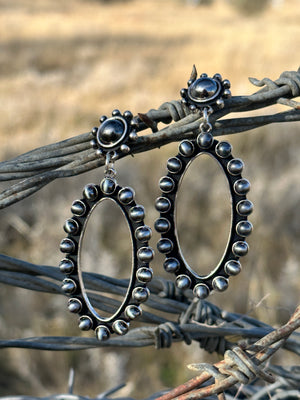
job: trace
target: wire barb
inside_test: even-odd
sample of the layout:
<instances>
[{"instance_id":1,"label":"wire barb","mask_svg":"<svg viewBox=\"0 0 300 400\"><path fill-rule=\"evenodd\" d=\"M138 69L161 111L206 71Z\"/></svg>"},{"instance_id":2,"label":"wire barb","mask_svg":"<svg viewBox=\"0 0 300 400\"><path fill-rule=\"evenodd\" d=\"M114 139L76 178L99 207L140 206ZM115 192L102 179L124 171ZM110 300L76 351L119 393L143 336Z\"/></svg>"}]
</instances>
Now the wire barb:
<instances>
[{"instance_id":1,"label":"wire barb","mask_svg":"<svg viewBox=\"0 0 300 400\"><path fill-rule=\"evenodd\" d=\"M89 132L72 138L38 148L7 161L0 163L0 181L19 181L0 193L0 209L7 207L33 194L54 180L78 175L104 165L105 161L103 157L99 158L90 146L90 142L93 138L93 133ZM291 98L299 96L300 80L300 71L284 71L278 80L272 81L266 78L260 81L251 77L250 81L257 86L264 86L260 91L249 96L234 96L226 101L225 107L212 115L210 123L214 126L214 136L219 136L247 131L272 123L298 121L300 120L300 104ZM131 145L129 154L123 153L117 156L123 157L161 147L169 143L197 137L199 133L199 126L203 121L201 112L192 113L187 107L178 100L172 100L161 105L157 110L153 109L144 114L139 114L140 118L133 118L137 123L136 131L141 131L150 127L152 133L148 135L140 135ZM276 103L280 103L293 108L291 111L246 118L220 119L233 112L242 112L261 109ZM160 129L157 125L161 122L168 125ZM195 74L194 68L191 76Z\"/></svg>"},{"instance_id":2,"label":"wire barb","mask_svg":"<svg viewBox=\"0 0 300 400\"><path fill-rule=\"evenodd\" d=\"M194 300L190 291L179 291L173 283L162 278L156 278L150 283L151 297L147 303L149 311L145 311L139 320L146 325L130 331L127 335L100 342L96 338L76 337L38 337L10 340L0 340L0 348L12 347L58 351L77 350L107 346L133 347L152 346L159 348L170 347L174 342L183 341L189 345L193 340L206 350L224 355L224 359L215 365L193 364L189 367L202 372L199 376L167 393L154 394L149 400L187 400L198 399L217 394L221 400L225 398L225 393L230 392L238 399L238 393L233 391L234 384L239 383L247 387L258 377L270 384L274 379L265 368L266 361L282 347L300 355L300 342L298 333L289 337L300 325L300 306L288 323L276 330L248 316L226 312L206 301ZM69 139L38 148L0 164L0 180L4 182L18 181L0 193L0 208L5 208L33 194L55 179L74 176L105 165L105 173L114 176L113 164L114 158L99 157L90 147L90 141L93 137L92 131ZM268 78L258 80L250 77L250 82L262 89L249 96L236 96L226 101L225 107L211 115L209 123L214 127L214 137L248 131L271 123L300 121L300 103L292 99L300 96L300 70L283 72L275 82ZM208 129L208 115L199 112L193 113L181 101L173 100L134 118L137 132L150 128L153 133L137 137L130 146L130 155L151 150L173 142L196 137L199 133L199 126ZM60 285L61 277L60 269L49 266L32 264L0 254L0 282L30 290L63 295ZM111 298L109 294L125 295L128 287L128 281L111 278L97 274L83 273L86 287L94 292L91 296L96 307L109 313L121 306L119 302ZM269 371L280 376L279 381L267 387L274 399L289 399L277 393L278 387L293 396L293 388L299 385L299 371L268 365ZM257 110L278 103L293 108L289 111L253 117L222 118L230 113ZM73 394L74 384L74 369L69 373L68 394L48 397L42 399L87 399ZM229 335L242 337L242 343L256 343L242 347L237 343L233 344L226 339ZM106 399L124 385L119 386L96 397ZM251 386L249 393L257 392L263 390L258 386ZM191 75L191 80L198 76L194 65ZM29 397L15 396L13 400L24 400ZM173 322L174 316L179 317L178 322ZM160 128L159 123L168 125ZM116 156L126 157L125 153ZM205 383L210 386L201 387ZM257 400L262 397L258 393Z\"/></svg>"}]
</instances>

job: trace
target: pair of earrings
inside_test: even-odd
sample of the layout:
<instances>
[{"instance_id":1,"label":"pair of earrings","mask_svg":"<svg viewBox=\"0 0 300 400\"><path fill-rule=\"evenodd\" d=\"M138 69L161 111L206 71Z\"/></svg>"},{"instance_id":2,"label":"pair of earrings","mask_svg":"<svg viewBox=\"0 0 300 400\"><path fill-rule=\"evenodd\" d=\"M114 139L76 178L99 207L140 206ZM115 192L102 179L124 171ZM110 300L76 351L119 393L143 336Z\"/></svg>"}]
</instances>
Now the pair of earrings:
<instances>
[{"instance_id":1,"label":"pair of earrings","mask_svg":"<svg viewBox=\"0 0 300 400\"><path fill-rule=\"evenodd\" d=\"M217 74L210 78L204 73L197 80L196 76L188 81L188 88L181 90L182 104L192 112L202 111L203 118L197 138L192 140L183 140L179 145L179 153L167 161L167 174L160 179L159 184L161 194L154 204L160 215L153 226L162 235L157 244L158 251L165 255L164 270L176 276L175 283L179 289L192 289L195 297L205 299L213 290L223 292L228 286L228 278L239 273L241 269L239 258L247 254L248 246L245 239L252 231L252 224L246 219L251 213L254 205L245 197L251 187L249 181L241 177L243 162L231 154L232 148L228 142L214 140L212 133L212 126L209 121L210 114L224 105L224 98L230 97L230 82ZM60 264L60 270L66 275L62 287L63 291L70 296L68 307L70 312L79 314L79 327L83 330L95 329L98 340L107 340L112 332L123 336L128 330L130 321L141 315L141 303L146 301L150 294L147 284L151 281L153 272L149 265L154 256L154 251L148 244L152 233L150 228L144 224L145 211L143 207L135 202L135 194L132 188L118 186L114 164L119 152L130 153L129 144L137 138L136 123L131 112L126 111L123 115L116 109L111 118L101 117L100 126L92 131L95 137L91 144L98 154L106 158L104 178L99 185L89 184L84 187L82 199L74 201L71 208L73 216L65 222L64 229L68 236L61 241L60 249L65 255ZM230 190L232 205L231 229L228 242L221 261L207 276L200 276L191 268L183 257L178 238L175 218L176 196L185 172L193 160L202 153L210 155L218 162L226 176ZM80 257L83 238L86 227L95 207L106 198L114 201L121 209L128 223L133 247L133 259L130 279L125 297L116 312L106 318L99 315L91 303L84 285Z\"/></svg>"}]
</instances>

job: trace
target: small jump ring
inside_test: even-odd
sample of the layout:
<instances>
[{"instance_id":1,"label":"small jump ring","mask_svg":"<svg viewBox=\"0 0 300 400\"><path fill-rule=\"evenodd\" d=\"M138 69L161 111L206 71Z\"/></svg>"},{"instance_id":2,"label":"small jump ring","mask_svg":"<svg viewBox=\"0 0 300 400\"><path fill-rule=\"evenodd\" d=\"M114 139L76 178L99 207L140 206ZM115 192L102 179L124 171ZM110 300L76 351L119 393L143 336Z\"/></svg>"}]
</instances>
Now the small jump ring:
<instances>
[{"instance_id":1,"label":"small jump ring","mask_svg":"<svg viewBox=\"0 0 300 400\"><path fill-rule=\"evenodd\" d=\"M205 122L208 122L208 108L205 107L203 110L203 117Z\"/></svg>"},{"instance_id":2,"label":"small jump ring","mask_svg":"<svg viewBox=\"0 0 300 400\"><path fill-rule=\"evenodd\" d=\"M114 178L116 177L116 170L114 167L114 159L115 159L117 154L115 151L111 151L106 154L105 169L105 177Z\"/></svg>"},{"instance_id":3,"label":"small jump ring","mask_svg":"<svg viewBox=\"0 0 300 400\"><path fill-rule=\"evenodd\" d=\"M114 179L115 178L117 174L116 169L112 167L109 167L105 169L105 176L106 178L110 178Z\"/></svg>"},{"instance_id":4,"label":"small jump ring","mask_svg":"<svg viewBox=\"0 0 300 400\"><path fill-rule=\"evenodd\" d=\"M111 164L115 163L114 162L117 158L117 152L115 151L111 151L107 152L106 156L106 160L105 165L108 166Z\"/></svg>"},{"instance_id":5,"label":"small jump ring","mask_svg":"<svg viewBox=\"0 0 300 400\"><path fill-rule=\"evenodd\" d=\"M208 133L212 131L212 126L209 122L205 121L206 122L202 122L200 125L200 131L204 133Z\"/></svg>"},{"instance_id":6,"label":"small jump ring","mask_svg":"<svg viewBox=\"0 0 300 400\"><path fill-rule=\"evenodd\" d=\"M211 115L214 111L212 107L210 106L206 107L206 108L208 116Z\"/></svg>"}]
</instances>

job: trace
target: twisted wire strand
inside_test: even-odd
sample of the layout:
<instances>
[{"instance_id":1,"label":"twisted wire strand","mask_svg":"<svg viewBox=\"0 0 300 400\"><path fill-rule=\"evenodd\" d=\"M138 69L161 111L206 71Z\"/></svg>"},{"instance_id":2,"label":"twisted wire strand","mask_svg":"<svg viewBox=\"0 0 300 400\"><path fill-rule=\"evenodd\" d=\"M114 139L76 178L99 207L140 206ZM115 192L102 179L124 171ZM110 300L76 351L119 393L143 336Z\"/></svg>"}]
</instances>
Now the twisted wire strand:
<instances>
[{"instance_id":1,"label":"twisted wire strand","mask_svg":"<svg viewBox=\"0 0 300 400\"><path fill-rule=\"evenodd\" d=\"M4 208L24 199L36 192L55 179L74 176L86 172L104 165L104 159L96 156L94 151L90 146L90 141L93 137L92 133L88 132L69 139L35 149L4 162L0 162L0 181L6 182L20 180L0 193L0 208ZM266 78L262 80L250 78L251 82L257 86L264 86L260 91L249 96L235 96L226 101L225 108L214 113L211 120L215 127L213 134L219 136L246 131L272 123L295 121L300 121L300 105L291 98L299 96L300 71L284 71L278 80L272 81ZM146 119L135 117L138 123L138 132L151 127L153 134L141 136L131 146L131 154L143 152L160 147L169 143L187 138L194 138L199 132L199 125L202 120L201 112L193 113L179 101L174 100L163 104L156 110L152 109L145 114ZM277 103L292 107L290 111L248 118L233 118L220 121L220 118L233 112L243 112L262 108ZM160 121L169 125L161 129L154 129ZM118 158L127 156L119 153Z\"/></svg>"},{"instance_id":2,"label":"twisted wire strand","mask_svg":"<svg viewBox=\"0 0 300 400\"><path fill-rule=\"evenodd\" d=\"M195 301L190 291L181 292L174 290L174 283L161 278L156 278L149 284L151 295L145 306L145 310L139 321L147 325L131 330L127 335L111 339L106 342L100 342L94 338L70 337L37 337L21 339L0 340L0 348L15 347L54 350L77 350L102 346L116 346L131 347L154 346L158 348L169 347L175 342L182 341L188 344L193 340L199 342L199 346L210 352L215 351L222 354L234 345L226 340L227 335L241 336L246 340L253 340L263 336L270 332L272 328L266 324L247 316L224 311L207 301ZM30 290L54 294L65 295L62 291L60 286L63 276L58 267L36 265L4 255L0 255L0 282ZM128 280L121 280L93 273L83 273L86 287L93 290L93 300L100 310L110 312L121 305L119 300L108 297L108 293L124 296L128 285ZM285 343L285 348L300 355L300 336L296 334ZM172 321L173 317L178 318L178 322ZM158 310L161 315L156 315Z\"/></svg>"},{"instance_id":3,"label":"twisted wire strand","mask_svg":"<svg viewBox=\"0 0 300 400\"><path fill-rule=\"evenodd\" d=\"M213 365L208 365L204 363L190 365L191 369L200 371L200 375L181 385L160 397L159 400L190 400L206 398L209 396L217 394L221 398L225 398L225 391L238 383L247 384L254 381L258 377L269 382L274 382L273 377L264 368L265 363L276 351L282 347L287 339L294 331L300 327L300 306L298 306L294 313L287 323L266 335L257 341L251 346L244 350L239 347L235 347L231 350L226 352L223 360ZM206 382L214 377L214 383L209 384L209 386L201 386Z\"/></svg>"},{"instance_id":4,"label":"twisted wire strand","mask_svg":"<svg viewBox=\"0 0 300 400\"><path fill-rule=\"evenodd\" d=\"M77 350L103 346L126 347L154 346L158 348L169 347L175 342L183 341L189 345L194 339L205 350L224 354L224 361L214 366L202 365L197 367L207 376L215 378L215 384L202 390L203 395L198 391L189 391L188 395L176 397L182 400L201 398L231 390L234 383L240 382L249 387L249 393L254 391L250 384L257 376L271 383L272 379L268 372L264 371L263 363L282 347L300 355L299 334L294 333L292 338L287 338L291 333L282 328L275 331L269 326L250 317L224 311L205 301L192 301L191 293L178 291L172 282L157 277L150 285L152 295L140 322L154 325L140 327L132 330L124 337L113 338L104 343L92 338L68 337L38 337L0 341L0 348L14 347L49 350ZM0 209L9 206L31 195L55 179L77 175L104 165L104 160L96 156L89 143L93 133L89 132L78 136L33 150L0 164L0 182L18 181L0 193ZM211 119L215 136L238 133L276 122L300 121L300 103L292 99L300 96L300 69L297 71L285 71L274 81L267 78L260 80L250 78L251 83L263 89L249 96L236 96L227 101L224 109L214 113ZM184 138L194 138L199 132L199 123L203 120L200 112L193 113L179 101L164 102L157 110L151 110L144 114L138 114L138 132L151 127L153 133L138 138L131 150L132 154L147 151ZM32 290L54 294L63 294L58 281L62 281L62 276L58 268L34 265L23 261L0 255L0 282ZM104 295L109 292L123 297L128 285L128 280L118 280L100 275L84 273L87 287L94 289L93 299L100 309L110 312L121 302ZM283 104L293 109L271 115L243 118L219 119L232 112L242 112L263 108L276 103ZM287 370L281 367L272 369L280 374L282 386L289 390L291 381L300 383L296 373L288 375ZM245 339L242 343L251 344L244 351L226 340L227 335L240 335ZM44 398L77 400L85 397L70 394ZM293 324L295 330L299 325L299 315L290 320L289 327ZM39 399L26 396L12 397L1 399ZM150 397L149 400L159 397L163 399L166 394L159 393ZM159 130L157 124L161 122L168 125ZM287 391L291 396L295 396L296 390L292 389ZM156 309L169 315L157 316ZM178 316L178 322L170 321L171 316ZM276 392L276 399L287 398ZM101 394L100 398L105 398L113 392ZM258 390L256 396L258 400L262 398Z\"/></svg>"},{"instance_id":5,"label":"twisted wire strand","mask_svg":"<svg viewBox=\"0 0 300 400\"><path fill-rule=\"evenodd\" d=\"M291 388L288 381L280 376L278 376L276 382L267 386L262 386L257 384L249 384L243 385L243 390L241 391L234 386L225 391L226 399L229 400L244 400L245 398L251 398L251 400L264 400L270 396L279 400L288 400L299 399L299 391L297 387ZM111 399L111 395L116 393L126 385L124 384L120 384L113 388L99 394L94 398L82 396L74 394L72 389L65 393L43 397L21 396L23 395L15 396L6 396L0 397L0 400L94 400L98 399L109 400ZM161 391L151 395L143 400L154 400L166 394L168 391ZM214 367L207 364L208 370L210 368L212 375L217 373L217 371ZM129 397L114 397L115 400L135 400ZM206 396L205 400L215 400L215 396Z\"/></svg>"}]
</instances>

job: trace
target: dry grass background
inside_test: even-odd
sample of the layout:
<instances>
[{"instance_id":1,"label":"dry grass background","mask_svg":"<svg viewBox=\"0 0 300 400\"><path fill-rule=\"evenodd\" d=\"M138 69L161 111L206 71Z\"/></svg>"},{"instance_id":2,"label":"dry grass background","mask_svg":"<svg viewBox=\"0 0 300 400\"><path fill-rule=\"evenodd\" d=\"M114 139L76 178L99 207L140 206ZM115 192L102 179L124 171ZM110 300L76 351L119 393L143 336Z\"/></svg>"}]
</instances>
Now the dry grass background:
<instances>
[{"instance_id":1,"label":"dry grass background","mask_svg":"<svg viewBox=\"0 0 300 400\"><path fill-rule=\"evenodd\" d=\"M185 86L193 64L202 72L212 74L219 72L231 81L233 95L249 94L254 91L247 80L248 76L277 78L283 70L295 70L299 67L300 0L277 2L256 16L244 16L224 1L215 1L213 5L194 7L180 0L158 0L106 2L83 0L54 1L46 0L0 0L0 117L1 159L6 159L36 147L87 131L97 124L99 115L108 114L115 108L130 109L134 114L158 107L162 102L178 98L181 87ZM257 208L251 220L256 228L250 240L251 251L243 263L244 272L233 280L226 294L213 296L211 300L230 311L247 312L273 325L284 322L299 300L299 198L299 122L285 126L272 126L230 138L236 155L246 162L245 173L253 185L250 197ZM75 389L77 393L93 395L124 380L129 383L123 394L141 398L157 390L178 384L189 376L184 364L207 359L197 346L176 345L173 349L157 352L153 349L116 351L97 350L74 353L57 353L9 349L0 352L0 394L44 395L65 391L68 369L73 365L77 374ZM103 171L96 171L78 177L53 183L32 197L1 212L0 252L33 262L57 266L60 257L57 247L63 234L61 226L69 214L69 204L80 195L83 184L98 180ZM0 336L14 338L41 335L78 334L75 319L65 311L65 299L36 294L1 285ZM118 163L119 182L135 186L140 202L147 207L149 225L156 218L153 202L158 193L157 181L164 172L166 159L176 152L176 144ZM184 200L182 213L207 192L207 184L212 186L214 208L205 211L208 242L204 244L205 253L214 255L222 249L219 242L227 226L220 228L224 209L219 201L218 182L208 171L201 178L201 184L190 185L191 197ZM277 359L280 363L300 362L291 357ZM157 257L154 268L159 274L161 258ZM198 170L193 167L190 179L194 182ZM205 257L208 266L213 261Z\"/></svg>"}]
</instances>

